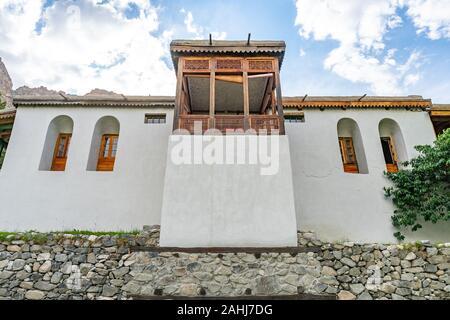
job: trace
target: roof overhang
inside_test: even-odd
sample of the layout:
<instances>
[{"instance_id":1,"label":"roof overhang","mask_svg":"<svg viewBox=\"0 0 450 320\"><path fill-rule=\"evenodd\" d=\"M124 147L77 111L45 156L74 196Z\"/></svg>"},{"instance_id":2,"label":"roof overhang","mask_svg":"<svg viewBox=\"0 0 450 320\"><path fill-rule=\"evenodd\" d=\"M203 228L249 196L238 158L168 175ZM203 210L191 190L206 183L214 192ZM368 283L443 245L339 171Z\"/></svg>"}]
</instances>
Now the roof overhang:
<instances>
[{"instance_id":1,"label":"roof overhang","mask_svg":"<svg viewBox=\"0 0 450 320\"><path fill-rule=\"evenodd\" d=\"M173 107L175 99L174 97L166 96L138 96L110 95L77 96L69 95L54 95L52 96L15 96L13 102L16 107L21 107L25 106L32 107L44 107L48 106L55 107L59 106L90 107L169 107Z\"/></svg>"},{"instance_id":2,"label":"roof overhang","mask_svg":"<svg viewBox=\"0 0 450 320\"><path fill-rule=\"evenodd\" d=\"M431 112L430 113L432 117L450 117L450 104L433 104L431 108Z\"/></svg>"},{"instance_id":3,"label":"roof overhang","mask_svg":"<svg viewBox=\"0 0 450 320\"><path fill-rule=\"evenodd\" d=\"M175 70L178 70L178 58L184 56L238 56L242 57L263 56L269 56L278 57L280 69L283 61L286 48L286 43L283 41L259 41L253 40L249 42L245 41L237 41L215 40L211 42L208 40L173 40L170 45L170 49Z\"/></svg>"},{"instance_id":4,"label":"roof overhang","mask_svg":"<svg viewBox=\"0 0 450 320\"><path fill-rule=\"evenodd\" d=\"M0 125L8 124L13 123L16 115L16 110L13 110L9 111L4 111L0 112Z\"/></svg>"},{"instance_id":5,"label":"roof overhang","mask_svg":"<svg viewBox=\"0 0 450 320\"><path fill-rule=\"evenodd\" d=\"M322 97L308 96L302 97L287 97L283 99L283 104L284 108L294 108L299 109L310 108L329 109L338 108L342 109L353 108L417 108L426 110L432 107L432 103L431 99L424 99L420 96L399 96L395 97L367 96L324 96Z\"/></svg>"}]
</instances>

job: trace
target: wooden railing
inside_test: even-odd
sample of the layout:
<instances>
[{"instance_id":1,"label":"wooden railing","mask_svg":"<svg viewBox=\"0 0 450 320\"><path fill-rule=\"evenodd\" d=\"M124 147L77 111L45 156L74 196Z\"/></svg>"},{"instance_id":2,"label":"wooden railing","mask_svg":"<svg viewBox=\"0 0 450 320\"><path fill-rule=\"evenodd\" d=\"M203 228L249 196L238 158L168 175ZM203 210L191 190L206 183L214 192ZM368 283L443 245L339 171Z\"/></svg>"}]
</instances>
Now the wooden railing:
<instances>
[{"instance_id":1,"label":"wooden railing","mask_svg":"<svg viewBox=\"0 0 450 320\"><path fill-rule=\"evenodd\" d=\"M282 118L277 115L250 115L246 117L242 115L216 115L212 117L208 115L180 115L178 121L178 129L184 129L188 131L192 134L194 133L195 123L197 122L198 127L200 123L202 134L209 129L217 129L225 134L229 130L235 130L240 129L245 131L248 129L252 129L259 133L264 129L269 134L275 133L276 130L280 134L284 134L284 127L282 122Z\"/></svg>"},{"instance_id":2,"label":"wooden railing","mask_svg":"<svg viewBox=\"0 0 450 320\"><path fill-rule=\"evenodd\" d=\"M214 128L219 130L223 133L226 133L227 130L245 129L245 120L244 116L236 115L216 115L214 118Z\"/></svg>"}]
</instances>

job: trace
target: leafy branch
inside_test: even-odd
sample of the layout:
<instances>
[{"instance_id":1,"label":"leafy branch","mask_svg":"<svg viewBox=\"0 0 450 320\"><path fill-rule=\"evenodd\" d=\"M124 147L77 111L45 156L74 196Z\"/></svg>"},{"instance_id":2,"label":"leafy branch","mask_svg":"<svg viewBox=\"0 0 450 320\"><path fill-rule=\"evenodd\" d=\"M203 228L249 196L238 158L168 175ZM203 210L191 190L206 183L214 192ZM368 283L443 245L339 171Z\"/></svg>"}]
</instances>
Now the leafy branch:
<instances>
[{"instance_id":1,"label":"leafy branch","mask_svg":"<svg viewBox=\"0 0 450 320\"><path fill-rule=\"evenodd\" d=\"M392 217L392 223L399 231L394 234L398 240L404 240L405 238L401 231L402 227L414 231L423 228L423 222L431 222L435 224L444 221L450 221L450 129L446 129L437 139L433 145L416 146L415 149L420 153L417 157L403 164L405 168L396 173L385 173L388 178L392 181L393 186L384 188L386 198L391 198L396 208Z\"/></svg>"}]
</instances>

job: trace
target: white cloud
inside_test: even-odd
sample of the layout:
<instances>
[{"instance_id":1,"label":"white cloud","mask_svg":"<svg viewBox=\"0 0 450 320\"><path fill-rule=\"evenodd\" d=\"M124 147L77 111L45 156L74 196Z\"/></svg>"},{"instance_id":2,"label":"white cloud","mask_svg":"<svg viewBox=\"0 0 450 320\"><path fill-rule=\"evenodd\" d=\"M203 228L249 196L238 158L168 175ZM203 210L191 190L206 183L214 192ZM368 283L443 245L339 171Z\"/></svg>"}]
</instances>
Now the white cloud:
<instances>
[{"instance_id":1,"label":"white cloud","mask_svg":"<svg viewBox=\"0 0 450 320\"><path fill-rule=\"evenodd\" d=\"M389 30L398 27L402 24L402 19L395 13L400 4L399 0L348 0L344 1L338 0L296 0L297 15L295 24L299 27L299 34L305 38L312 38L316 40L324 40L329 39L336 40L339 44L338 48L331 51L324 62L324 67L340 76L353 82L366 83L374 94L384 95L393 94L403 94L409 85L413 84L419 77L417 70L419 63L420 53L414 51L405 63L401 64L395 59L396 49L387 49L383 39Z\"/></svg>"},{"instance_id":2,"label":"white cloud","mask_svg":"<svg viewBox=\"0 0 450 320\"><path fill-rule=\"evenodd\" d=\"M436 40L442 38L450 38L450 0L405 0L401 2L408 6L407 13L411 18L417 29L417 34L424 33L431 39Z\"/></svg>"},{"instance_id":3,"label":"white cloud","mask_svg":"<svg viewBox=\"0 0 450 320\"><path fill-rule=\"evenodd\" d=\"M96 0L79 0L76 6L67 1L57 1L42 13L43 0L3 0L0 4L0 54L4 59L16 87L23 85L36 86L45 85L52 89L83 94L97 87L127 94L173 94L175 85L174 71L169 68L163 60L167 53L166 46L171 36L171 32L163 32L160 38L154 35L159 25L157 9L147 0L132 0L139 10L139 14L130 20L125 15L129 0L115 0L102 4ZM46 22L40 33L35 32L36 24L40 20Z\"/></svg>"},{"instance_id":4,"label":"white cloud","mask_svg":"<svg viewBox=\"0 0 450 320\"><path fill-rule=\"evenodd\" d=\"M302 57L304 57L306 54L305 50L301 48L300 48L299 52L299 56Z\"/></svg>"},{"instance_id":5,"label":"white cloud","mask_svg":"<svg viewBox=\"0 0 450 320\"><path fill-rule=\"evenodd\" d=\"M187 32L193 35L194 39L195 39L199 40L208 38L209 36L205 30L205 28L196 24L194 21L194 19L193 15L191 11L186 11L185 9L181 9L181 13L185 14L184 24ZM214 31L211 34L214 40L222 40L226 39L228 33L224 32L220 32Z\"/></svg>"}]
</instances>

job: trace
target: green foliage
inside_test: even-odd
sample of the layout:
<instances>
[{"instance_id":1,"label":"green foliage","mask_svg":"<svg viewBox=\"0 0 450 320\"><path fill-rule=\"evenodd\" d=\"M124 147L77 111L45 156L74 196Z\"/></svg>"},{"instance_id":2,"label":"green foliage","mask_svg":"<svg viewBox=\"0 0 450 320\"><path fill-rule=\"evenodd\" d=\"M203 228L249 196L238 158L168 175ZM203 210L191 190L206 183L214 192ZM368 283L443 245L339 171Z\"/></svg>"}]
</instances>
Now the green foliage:
<instances>
[{"instance_id":1,"label":"green foliage","mask_svg":"<svg viewBox=\"0 0 450 320\"><path fill-rule=\"evenodd\" d=\"M136 235L140 233L140 231L136 230L129 232L124 231L114 232L96 232L92 231L76 230L71 230L73 231L69 231L59 232L63 234L80 235L88 235L103 236L107 235L108 236L117 236L132 235Z\"/></svg>"},{"instance_id":2,"label":"green foliage","mask_svg":"<svg viewBox=\"0 0 450 320\"><path fill-rule=\"evenodd\" d=\"M123 231L117 232L99 232L87 231L73 230L71 231L54 232L46 233L41 233L33 231L21 232L0 232L0 242L9 242L13 240L22 240L26 242L32 241L37 244L42 244L48 241L49 237L52 235L57 238L63 235L67 234L75 236L88 236L92 235L99 236L116 236L120 237L131 236L137 236L140 232L136 230L128 232Z\"/></svg>"},{"instance_id":3,"label":"green foliage","mask_svg":"<svg viewBox=\"0 0 450 320\"><path fill-rule=\"evenodd\" d=\"M400 241L406 239L399 229L404 228L416 231L421 228L423 222L431 222L435 224L439 222L450 220L450 129L448 129L441 134L433 145L415 146L420 155L410 161L403 164L405 168L397 173L386 173L386 175L393 183L392 187L384 188L386 197L391 198L396 208L392 217L393 224L399 231L394 234Z\"/></svg>"}]
</instances>

